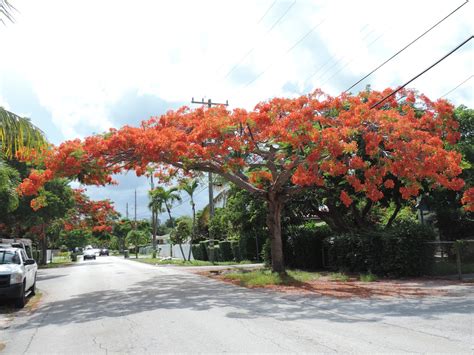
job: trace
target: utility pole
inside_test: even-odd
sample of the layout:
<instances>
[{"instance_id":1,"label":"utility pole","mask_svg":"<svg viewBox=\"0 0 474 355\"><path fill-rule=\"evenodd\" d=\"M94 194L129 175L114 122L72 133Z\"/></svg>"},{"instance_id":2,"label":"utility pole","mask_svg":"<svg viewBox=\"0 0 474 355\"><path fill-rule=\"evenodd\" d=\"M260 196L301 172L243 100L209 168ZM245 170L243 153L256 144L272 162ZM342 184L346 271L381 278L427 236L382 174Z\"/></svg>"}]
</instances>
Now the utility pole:
<instances>
[{"instance_id":1,"label":"utility pole","mask_svg":"<svg viewBox=\"0 0 474 355\"><path fill-rule=\"evenodd\" d=\"M159 211L156 210L154 205L152 203L151 208L152 206L151 211L152 212L151 219L152 231L153 257L154 259L156 256L157 242L156 238L157 234L158 215ZM150 186L152 192L154 189L153 171L150 175Z\"/></svg>"},{"instance_id":2,"label":"utility pole","mask_svg":"<svg viewBox=\"0 0 474 355\"><path fill-rule=\"evenodd\" d=\"M126 219L130 218L129 217L128 202L126 204Z\"/></svg>"},{"instance_id":3,"label":"utility pole","mask_svg":"<svg viewBox=\"0 0 474 355\"><path fill-rule=\"evenodd\" d=\"M136 190L135 188L134 195L134 228L136 234L137 224L137 195ZM135 244L136 259L138 259L138 241L136 237Z\"/></svg>"},{"instance_id":4,"label":"utility pole","mask_svg":"<svg viewBox=\"0 0 474 355\"><path fill-rule=\"evenodd\" d=\"M136 227L137 217L137 193L135 188L134 195L134 217L135 225Z\"/></svg>"},{"instance_id":5,"label":"utility pole","mask_svg":"<svg viewBox=\"0 0 474 355\"><path fill-rule=\"evenodd\" d=\"M209 205L210 219L212 219L214 215L214 211L213 190L213 177L211 172L208 172L208 183L209 201ZM213 102L210 98L206 103L203 98L201 101L195 101L193 97L191 103L196 104L198 104L207 105L209 109L213 106L224 105L224 106L228 106L228 100L226 100L226 103L219 103ZM210 235L210 242L211 250L210 261L214 263L214 255L213 251L214 243L214 239L212 235Z\"/></svg>"}]
</instances>

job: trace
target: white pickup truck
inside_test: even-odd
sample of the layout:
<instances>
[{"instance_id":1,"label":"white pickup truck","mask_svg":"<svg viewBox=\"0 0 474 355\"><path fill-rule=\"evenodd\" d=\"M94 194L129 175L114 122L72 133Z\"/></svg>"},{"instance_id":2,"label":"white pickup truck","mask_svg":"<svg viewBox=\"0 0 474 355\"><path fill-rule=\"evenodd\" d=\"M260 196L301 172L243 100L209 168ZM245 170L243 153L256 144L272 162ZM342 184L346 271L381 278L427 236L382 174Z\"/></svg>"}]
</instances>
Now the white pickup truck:
<instances>
[{"instance_id":1,"label":"white pickup truck","mask_svg":"<svg viewBox=\"0 0 474 355\"><path fill-rule=\"evenodd\" d=\"M35 292L37 269L37 265L34 259L28 257L24 249L20 248L17 248L6 245L7 246L0 246L0 298L9 298L15 300L15 305L19 308L23 308L26 302L26 295L29 290L33 295Z\"/></svg>"}]
</instances>

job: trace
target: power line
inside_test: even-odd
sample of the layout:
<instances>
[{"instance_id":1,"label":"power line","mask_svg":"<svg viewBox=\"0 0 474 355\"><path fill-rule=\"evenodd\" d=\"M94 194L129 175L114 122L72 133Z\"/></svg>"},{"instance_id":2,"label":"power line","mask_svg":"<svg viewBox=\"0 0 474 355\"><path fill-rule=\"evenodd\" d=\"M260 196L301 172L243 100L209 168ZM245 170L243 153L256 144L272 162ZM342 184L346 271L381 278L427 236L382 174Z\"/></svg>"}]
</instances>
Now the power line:
<instances>
[{"instance_id":1,"label":"power line","mask_svg":"<svg viewBox=\"0 0 474 355\"><path fill-rule=\"evenodd\" d=\"M440 97L443 98L448 95L452 92L454 91L468 81L474 77L474 75L471 75L471 76L464 80L455 87L446 93L442 96Z\"/></svg>"},{"instance_id":2,"label":"power line","mask_svg":"<svg viewBox=\"0 0 474 355\"><path fill-rule=\"evenodd\" d=\"M244 54L240 59L227 73L224 77L223 79L225 79L231 75L240 65L251 53L255 50L256 46L254 46ZM284 12L273 24L270 28L266 33L265 35L266 37L287 14L291 8L295 5L296 1L296 0L284 11ZM264 19L269 12L271 8L275 5L276 1L276 0L270 6L262 17L257 23L257 25Z\"/></svg>"},{"instance_id":3,"label":"power line","mask_svg":"<svg viewBox=\"0 0 474 355\"><path fill-rule=\"evenodd\" d=\"M371 75L405 50L436 27L465 5L467 4L469 0L466 0L463 4L458 7L442 19L419 36L396 53L386 60L381 64L374 69L369 73L355 83L343 92L347 92L355 86L364 80Z\"/></svg>"},{"instance_id":4,"label":"power line","mask_svg":"<svg viewBox=\"0 0 474 355\"><path fill-rule=\"evenodd\" d=\"M370 107L371 109L374 108L383 102L387 99L392 96L405 87L410 83L431 69L456 51L467 43L472 39L474 38L474 36L471 36L468 38L436 62L411 79L407 82L386 96L375 104Z\"/></svg>"},{"instance_id":5,"label":"power line","mask_svg":"<svg viewBox=\"0 0 474 355\"><path fill-rule=\"evenodd\" d=\"M277 0L274 0L273 2L267 9L263 15L257 23L257 25L264 19L273 7L276 4Z\"/></svg>"},{"instance_id":6,"label":"power line","mask_svg":"<svg viewBox=\"0 0 474 355\"><path fill-rule=\"evenodd\" d=\"M351 59L332 75L321 84L320 87L322 87L329 81L343 70L351 63L353 62L356 57L354 57ZM385 35L386 32L385 32L381 34L367 45L367 49L368 48L371 46L381 38ZM365 36L363 39L367 38L369 36ZM371 34L373 32L372 30Z\"/></svg>"},{"instance_id":7,"label":"power line","mask_svg":"<svg viewBox=\"0 0 474 355\"><path fill-rule=\"evenodd\" d=\"M323 23L325 22L327 18L325 18L308 31L301 37L291 46L290 46L281 58L287 55L294 49L302 42L317 28ZM268 66L254 78L247 83L244 87L245 88L249 86L255 82L257 80L275 64L275 62Z\"/></svg>"},{"instance_id":8,"label":"power line","mask_svg":"<svg viewBox=\"0 0 474 355\"><path fill-rule=\"evenodd\" d=\"M294 0L292 4L290 4L290 5L284 12L270 28L267 32L268 33L272 31L281 20L285 17L292 7L296 4L296 0Z\"/></svg>"},{"instance_id":9,"label":"power line","mask_svg":"<svg viewBox=\"0 0 474 355\"><path fill-rule=\"evenodd\" d=\"M312 78L317 74L328 64L335 60L335 59L330 56L329 56L325 63L322 65L314 72L303 81L304 85ZM319 75L317 79L321 78L341 61L346 58L346 56L342 56L337 59L335 63L328 68L320 75ZM368 47L370 46L383 36L386 33L382 33L382 34L369 44ZM350 60L350 61L346 63L343 67L336 72L333 76L346 67L349 63L353 61L353 59ZM361 39L364 40L375 30L372 30ZM362 26L359 32L363 32L363 30L370 24L364 24L366 25ZM327 82L330 78L326 80Z\"/></svg>"}]
</instances>

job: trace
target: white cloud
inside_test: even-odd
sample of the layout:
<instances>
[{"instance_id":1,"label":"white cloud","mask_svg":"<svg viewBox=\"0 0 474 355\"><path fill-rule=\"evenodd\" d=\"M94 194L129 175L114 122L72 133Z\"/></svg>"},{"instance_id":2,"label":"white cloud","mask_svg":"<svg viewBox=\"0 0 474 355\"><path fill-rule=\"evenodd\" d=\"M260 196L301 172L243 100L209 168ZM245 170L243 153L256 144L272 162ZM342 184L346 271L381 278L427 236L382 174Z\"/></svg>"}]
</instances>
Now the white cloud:
<instances>
[{"instance_id":1,"label":"white cloud","mask_svg":"<svg viewBox=\"0 0 474 355\"><path fill-rule=\"evenodd\" d=\"M191 98L209 98L221 102L228 100L232 107L252 108L257 102L276 96L294 96L322 86L323 90L335 96L393 54L462 3L436 0L383 2L372 0L350 1L292 1L278 0L272 8L273 0L257 1L166 1L84 0L80 1L26 0L15 4L21 13L16 15L16 23L0 27L0 40L7 55L2 56L0 78L7 72L17 73L31 85L41 104L51 113L53 122L67 139L103 131L120 122L111 115L112 109L126 92L135 92L139 95L153 95L167 102L180 102L188 104ZM469 3L434 30L355 88L360 90L370 83L376 89L400 85L430 65L473 33L472 4ZM434 98L444 94L473 74L473 42L409 85ZM447 97L455 103L474 107L472 92L474 80L470 80ZM262 15L270 8L263 20Z\"/></svg>"},{"instance_id":2,"label":"white cloud","mask_svg":"<svg viewBox=\"0 0 474 355\"><path fill-rule=\"evenodd\" d=\"M286 82L293 82L301 91L324 84L323 89L333 94L339 93L355 79L365 74L453 9L457 4L441 1L398 1L390 8L375 1L309 2L278 1L262 20L262 15L274 1L195 2L191 1L160 2L136 1L132 4L124 1L39 1L30 0L18 4L17 23L8 25L0 34L4 48L10 49L2 70L15 69L30 81L42 104L53 113L53 119L67 138L105 130L113 124L113 117L107 117L108 108L127 90L136 89L140 93L152 94L168 101L188 102L191 97L200 98L204 96L220 101L229 100L233 106L251 107L260 100L292 93L282 89ZM473 5L468 4L431 33L360 85L359 90L369 83L378 88L400 84L443 55L463 38L471 34L473 26L469 20ZM440 96L472 73L472 44L469 51L458 53L412 85L430 95ZM459 91L451 95L454 101L468 100L472 106L472 97L462 97ZM235 74L241 73L246 68L248 78L242 76L235 82ZM225 75L250 51L230 76ZM316 75L310 77L320 66L324 66ZM307 38L291 49L307 33ZM254 82L246 86L257 75L261 75ZM312 33L307 32L323 21Z\"/></svg>"}]
</instances>

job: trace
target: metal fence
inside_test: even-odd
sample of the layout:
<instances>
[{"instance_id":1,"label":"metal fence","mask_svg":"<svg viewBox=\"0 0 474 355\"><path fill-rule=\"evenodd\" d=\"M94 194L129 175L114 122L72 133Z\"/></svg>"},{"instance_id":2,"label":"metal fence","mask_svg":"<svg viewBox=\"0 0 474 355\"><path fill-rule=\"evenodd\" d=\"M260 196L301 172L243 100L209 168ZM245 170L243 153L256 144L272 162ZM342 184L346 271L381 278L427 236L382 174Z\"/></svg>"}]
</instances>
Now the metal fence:
<instances>
[{"instance_id":1,"label":"metal fence","mask_svg":"<svg viewBox=\"0 0 474 355\"><path fill-rule=\"evenodd\" d=\"M432 274L436 276L441 276L456 275L459 280L463 280L463 275L470 274L474 274L474 240L458 240L456 241L441 241L427 242L427 244L434 246L434 258L435 260Z\"/></svg>"}]
</instances>

